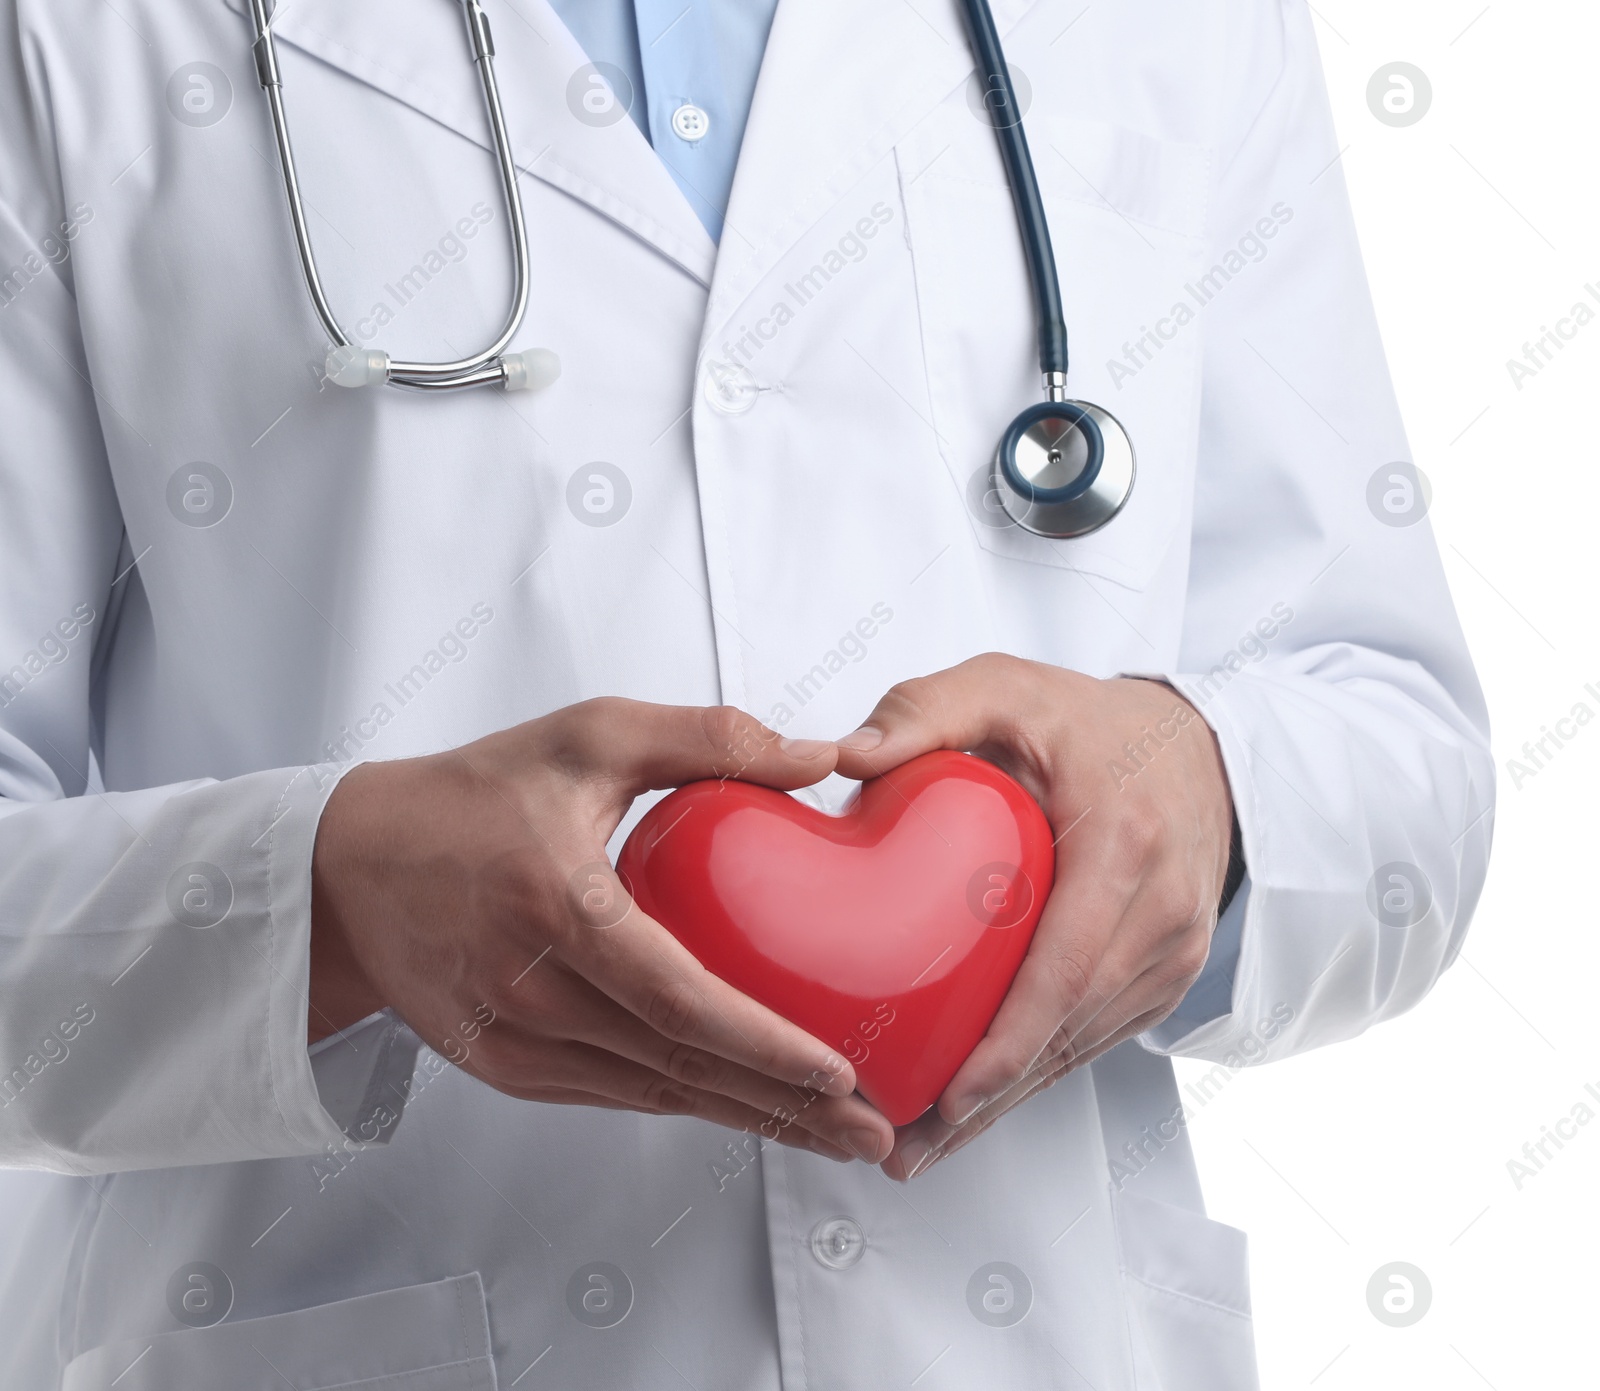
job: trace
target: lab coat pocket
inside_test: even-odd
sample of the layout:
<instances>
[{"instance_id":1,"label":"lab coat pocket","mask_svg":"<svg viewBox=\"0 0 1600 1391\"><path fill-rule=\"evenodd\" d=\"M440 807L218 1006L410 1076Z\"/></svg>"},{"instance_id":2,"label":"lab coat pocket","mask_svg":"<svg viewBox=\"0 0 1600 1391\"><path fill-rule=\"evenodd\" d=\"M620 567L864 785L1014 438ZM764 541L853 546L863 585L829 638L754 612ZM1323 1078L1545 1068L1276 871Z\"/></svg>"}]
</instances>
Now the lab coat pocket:
<instances>
[{"instance_id":1,"label":"lab coat pocket","mask_svg":"<svg viewBox=\"0 0 1600 1391\"><path fill-rule=\"evenodd\" d=\"M73 1359L66 1368L61 1391L160 1391L208 1388L230 1391L279 1391L288 1384L300 1391L323 1391L357 1382L384 1391L496 1391L483 1285L477 1272L432 1283L399 1288L296 1311L127 1340L98 1347Z\"/></svg>"},{"instance_id":2,"label":"lab coat pocket","mask_svg":"<svg viewBox=\"0 0 1600 1391\"><path fill-rule=\"evenodd\" d=\"M1113 1200L1123 1284L1128 1300L1137 1391L1251 1391L1258 1386L1249 1291L1246 1234L1187 1209L1121 1192Z\"/></svg>"},{"instance_id":3,"label":"lab coat pocket","mask_svg":"<svg viewBox=\"0 0 1600 1391\"><path fill-rule=\"evenodd\" d=\"M1033 304L1014 208L993 132L958 94L911 132L896 149L913 259L934 434L980 545L989 551L1021 561L1085 570L1134 589L1146 586L1189 513L1199 406L1202 253L1210 175L1207 149L1161 140L1119 126L1035 108L1025 121L1047 214L1065 306L1071 361L1067 395L1102 405L1121 421L1137 454L1134 490L1124 509L1098 532L1068 541L1039 538L1010 523L989 488L989 470L1000 435L1019 410L1042 399Z\"/></svg>"}]
</instances>

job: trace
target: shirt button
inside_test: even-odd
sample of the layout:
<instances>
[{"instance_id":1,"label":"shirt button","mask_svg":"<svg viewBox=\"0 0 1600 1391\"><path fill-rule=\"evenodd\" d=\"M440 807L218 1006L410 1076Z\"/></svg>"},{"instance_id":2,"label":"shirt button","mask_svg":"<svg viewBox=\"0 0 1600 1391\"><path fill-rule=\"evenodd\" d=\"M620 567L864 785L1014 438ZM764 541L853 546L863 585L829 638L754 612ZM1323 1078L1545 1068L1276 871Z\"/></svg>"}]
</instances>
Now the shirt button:
<instances>
[{"instance_id":1,"label":"shirt button","mask_svg":"<svg viewBox=\"0 0 1600 1391\"><path fill-rule=\"evenodd\" d=\"M703 392L710 406L720 414L733 415L748 412L756 403L759 389L749 371L741 366L733 366L714 360L706 368L703 383Z\"/></svg>"},{"instance_id":2,"label":"shirt button","mask_svg":"<svg viewBox=\"0 0 1600 1391\"><path fill-rule=\"evenodd\" d=\"M671 118L672 127L676 135L687 142L698 142L708 134L710 123L708 114L701 108L691 103L686 102L675 109Z\"/></svg>"},{"instance_id":3,"label":"shirt button","mask_svg":"<svg viewBox=\"0 0 1600 1391\"><path fill-rule=\"evenodd\" d=\"M834 1217L818 1223L811 1232L810 1243L813 1255L820 1264L829 1269L842 1270L849 1268L860 1260L865 1248L865 1236L860 1226L849 1217Z\"/></svg>"}]
</instances>

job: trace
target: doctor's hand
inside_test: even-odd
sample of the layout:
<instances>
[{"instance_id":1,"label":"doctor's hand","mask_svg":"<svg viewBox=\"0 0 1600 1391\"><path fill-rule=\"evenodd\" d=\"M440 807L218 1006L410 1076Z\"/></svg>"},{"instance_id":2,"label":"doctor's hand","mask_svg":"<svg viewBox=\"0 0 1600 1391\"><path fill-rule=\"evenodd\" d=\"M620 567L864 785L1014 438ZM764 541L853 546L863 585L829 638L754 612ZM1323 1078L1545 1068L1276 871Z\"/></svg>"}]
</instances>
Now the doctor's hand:
<instances>
[{"instance_id":1,"label":"doctor's hand","mask_svg":"<svg viewBox=\"0 0 1600 1391\"><path fill-rule=\"evenodd\" d=\"M1185 698L1159 682L1135 679L1100 680L1048 665L991 653L891 689L857 732L840 741L837 771L850 778L867 779L933 749L972 751L1009 771L1037 798L1056 835L1055 883L1029 950L995 1020L931 1112L902 1129L884 1168L893 1178L911 1178L967 1143L1011 1108L1068 1072L1168 1016L1205 965L1228 864L1232 822L1231 793L1213 733Z\"/></svg>"},{"instance_id":2,"label":"doctor's hand","mask_svg":"<svg viewBox=\"0 0 1600 1391\"><path fill-rule=\"evenodd\" d=\"M783 790L810 785L833 771L832 744L784 740L741 712L604 699L585 702L441 754L356 766L335 787L319 823L313 858L310 1018L313 1041L388 1005L438 1053L500 1091L530 1100L695 1116L839 1159L882 1160L895 1138L888 1121L854 1093L854 1069L832 1049L708 973L675 938L634 906L606 859L605 844L639 793L712 777L743 777Z\"/></svg>"}]
</instances>

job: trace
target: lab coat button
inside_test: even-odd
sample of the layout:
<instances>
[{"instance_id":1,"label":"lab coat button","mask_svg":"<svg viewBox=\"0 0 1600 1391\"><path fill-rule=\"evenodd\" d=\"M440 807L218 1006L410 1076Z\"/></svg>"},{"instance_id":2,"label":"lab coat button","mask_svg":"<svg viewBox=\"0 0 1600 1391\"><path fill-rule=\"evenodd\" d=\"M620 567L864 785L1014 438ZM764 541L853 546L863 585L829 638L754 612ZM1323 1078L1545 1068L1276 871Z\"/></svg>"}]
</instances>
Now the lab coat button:
<instances>
[{"instance_id":1,"label":"lab coat button","mask_svg":"<svg viewBox=\"0 0 1600 1391\"><path fill-rule=\"evenodd\" d=\"M860 1226L849 1217L833 1217L818 1223L811 1232L810 1243L813 1255L820 1264L832 1270L845 1270L860 1261L865 1248L865 1236Z\"/></svg>"},{"instance_id":2,"label":"lab coat button","mask_svg":"<svg viewBox=\"0 0 1600 1391\"><path fill-rule=\"evenodd\" d=\"M713 409L722 414L741 414L750 410L756 403L759 390L753 377L745 367L712 360L705 369L703 388L706 399Z\"/></svg>"},{"instance_id":3,"label":"lab coat button","mask_svg":"<svg viewBox=\"0 0 1600 1391\"><path fill-rule=\"evenodd\" d=\"M701 108L688 101L674 109L671 118L671 122L674 133L683 140L692 143L700 141L708 134L710 123L708 114Z\"/></svg>"}]
</instances>

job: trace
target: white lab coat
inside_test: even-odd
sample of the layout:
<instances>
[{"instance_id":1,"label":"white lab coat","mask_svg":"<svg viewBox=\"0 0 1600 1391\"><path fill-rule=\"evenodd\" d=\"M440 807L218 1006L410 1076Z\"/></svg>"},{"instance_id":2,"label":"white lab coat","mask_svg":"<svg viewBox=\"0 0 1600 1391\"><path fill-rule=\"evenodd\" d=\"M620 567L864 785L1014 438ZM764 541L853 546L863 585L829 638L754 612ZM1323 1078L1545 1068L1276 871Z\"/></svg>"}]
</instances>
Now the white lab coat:
<instances>
[{"instance_id":1,"label":"white lab coat","mask_svg":"<svg viewBox=\"0 0 1600 1391\"><path fill-rule=\"evenodd\" d=\"M0 1155L7 1177L0 1382L9 1389L325 1386L389 1375L405 1391L690 1384L707 1391L1082 1387L1233 1391L1254 1385L1244 1237L1205 1218L1167 1051L1237 1064L1346 1038L1418 1002L1456 951L1486 871L1493 780L1483 708L1426 521L1404 527L1406 479L1368 481L1408 454L1370 309L1304 0L994 0L1009 54L1032 90L1027 126L1053 229L1073 341L1072 394L1106 403L1137 443L1138 484L1126 512L1094 537L1055 543L989 524L979 479L1005 422L1039 394L1024 264L992 131L975 116L954 0L785 0L778 10L719 253L630 120L588 125L568 105L584 56L542 0L502 0L490 9L534 256L531 307L515 346L555 347L565 374L541 397L345 392L318 379L325 344L304 295L240 0L5 0L0 6L0 666ZM517 1103L445 1065L388 1015L307 1056L309 857L321 804L351 762L444 748L595 694L739 705L796 734L844 733L891 683L995 648L1093 673L1167 673L1219 732L1251 880L1219 931L1212 997L1038 1097L912 1186L782 1149L730 1159L727 1133L698 1122ZM459 13L443 0L296 0L278 25L288 104L325 285L350 329L399 356L467 353L498 328L509 289L506 225ZM843 1216L861 1232L859 1259L836 1270L812 1254L813 1228ZM1377 869L1400 863L1428 882L1414 913L1371 898Z\"/></svg>"}]
</instances>

